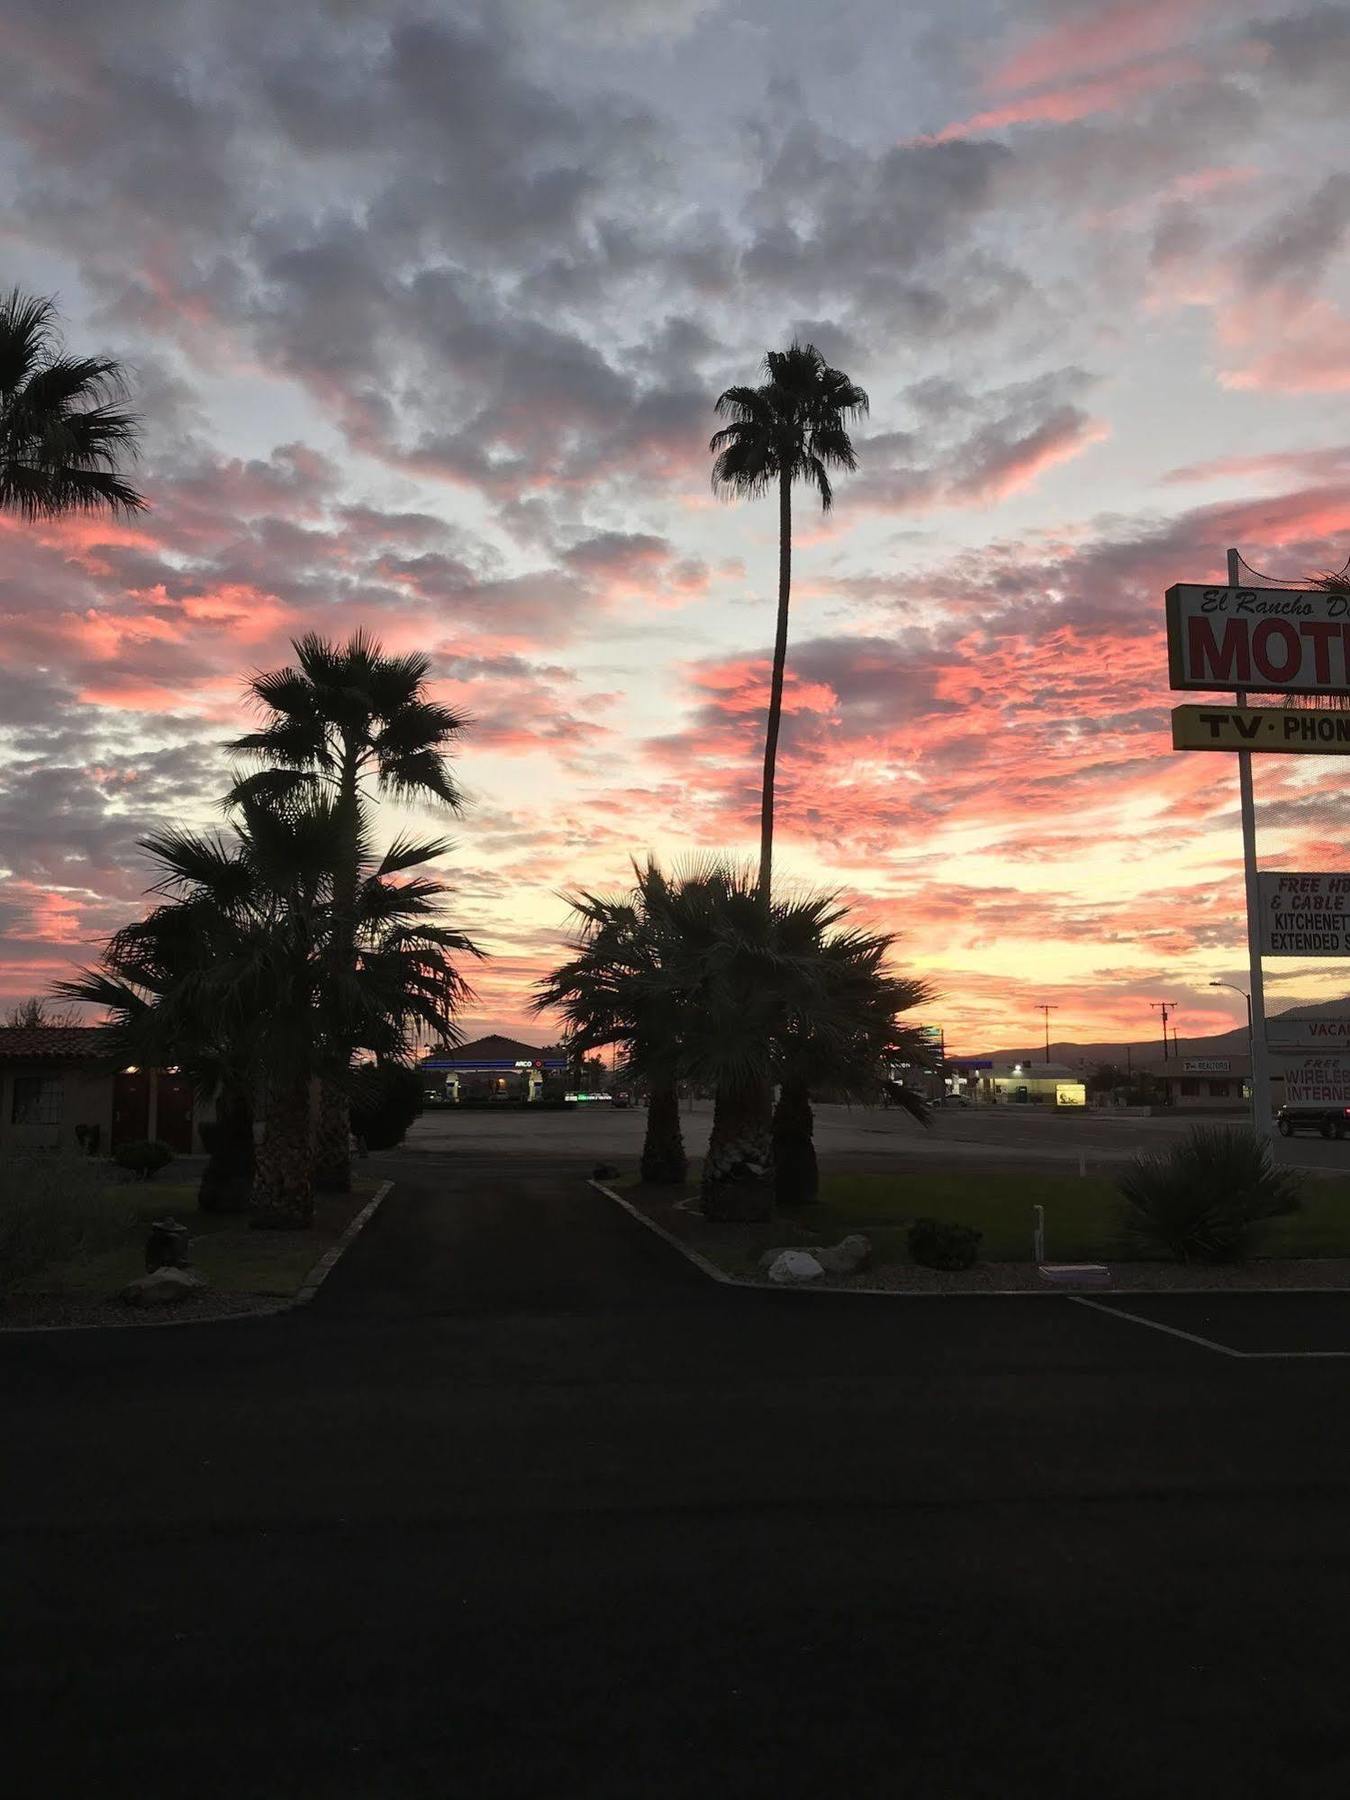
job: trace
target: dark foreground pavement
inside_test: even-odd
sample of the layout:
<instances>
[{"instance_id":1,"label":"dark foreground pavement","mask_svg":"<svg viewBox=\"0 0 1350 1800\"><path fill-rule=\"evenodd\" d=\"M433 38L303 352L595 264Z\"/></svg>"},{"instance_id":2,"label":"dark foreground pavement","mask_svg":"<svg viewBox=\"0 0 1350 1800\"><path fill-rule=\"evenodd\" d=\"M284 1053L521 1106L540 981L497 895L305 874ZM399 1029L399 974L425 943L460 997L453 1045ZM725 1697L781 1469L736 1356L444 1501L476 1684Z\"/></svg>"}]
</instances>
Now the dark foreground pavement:
<instances>
[{"instance_id":1,"label":"dark foreground pavement","mask_svg":"<svg viewBox=\"0 0 1350 1800\"><path fill-rule=\"evenodd\" d=\"M909 1301L733 1292L707 1282L563 1168L407 1161L395 1194L308 1311L250 1324L2 1340L7 1786L24 1795L617 1797L779 1795L1335 1795L1349 1792L1346 1361L1244 1362L1057 1298ZM1280 1347L1284 1314L1246 1307L1244 1342ZM1320 1315L1318 1345L1350 1344L1335 1310Z\"/></svg>"}]
</instances>

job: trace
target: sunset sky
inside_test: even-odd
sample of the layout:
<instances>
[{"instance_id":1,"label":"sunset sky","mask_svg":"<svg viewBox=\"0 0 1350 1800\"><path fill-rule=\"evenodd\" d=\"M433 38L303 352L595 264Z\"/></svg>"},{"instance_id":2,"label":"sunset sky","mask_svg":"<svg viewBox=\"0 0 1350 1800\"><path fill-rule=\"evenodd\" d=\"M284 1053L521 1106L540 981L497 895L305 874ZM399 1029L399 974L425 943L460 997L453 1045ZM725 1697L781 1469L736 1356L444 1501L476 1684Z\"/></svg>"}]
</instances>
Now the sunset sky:
<instances>
[{"instance_id":1,"label":"sunset sky","mask_svg":"<svg viewBox=\"0 0 1350 1800\"><path fill-rule=\"evenodd\" d=\"M460 922L492 953L468 1027L548 1035L524 1010L529 983L557 953L565 887L621 885L630 854L753 849L776 575L776 506L714 501L707 448L716 394L796 333L870 391L872 410L828 521L801 491L776 873L843 889L943 995L930 1014L956 1049L1037 1038L1046 1001L1057 1038L1150 1037L1149 999L1175 999L1183 1037L1235 1023L1245 962L1235 760L1171 752L1162 590L1222 577L1228 544L1277 579L1343 566L1350 551L1349 9L1261 0L835 0L510 0L464 8L438 0L7 0L0 18L0 284L58 296L73 347L125 357L145 424L143 520L40 528L0 518L0 998L41 992L145 904L140 835L169 821L215 822L247 672L283 662L299 631L369 628L391 648L429 651L438 695L470 717L457 770L472 800L445 865ZM1257 758L1262 861L1271 868L1347 867L1339 759ZM1336 965L1269 964L1271 1005L1341 992Z\"/></svg>"}]
</instances>

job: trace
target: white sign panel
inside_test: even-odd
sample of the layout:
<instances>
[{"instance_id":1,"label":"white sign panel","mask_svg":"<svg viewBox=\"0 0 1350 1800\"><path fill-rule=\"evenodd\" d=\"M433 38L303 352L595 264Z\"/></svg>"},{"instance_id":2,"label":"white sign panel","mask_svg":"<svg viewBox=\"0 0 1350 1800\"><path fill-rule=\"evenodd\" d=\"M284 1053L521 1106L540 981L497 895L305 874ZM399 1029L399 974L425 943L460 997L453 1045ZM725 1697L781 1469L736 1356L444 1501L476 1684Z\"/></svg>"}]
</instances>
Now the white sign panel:
<instances>
[{"instance_id":1,"label":"white sign panel","mask_svg":"<svg viewBox=\"0 0 1350 1800\"><path fill-rule=\"evenodd\" d=\"M1350 956L1350 873L1325 873L1265 872L1259 876L1261 914L1260 933L1263 955L1271 956L1322 958Z\"/></svg>"},{"instance_id":2,"label":"white sign panel","mask_svg":"<svg viewBox=\"0 0 1350 1800\"><path fill-rule=\"evenodd\" d=\"M1166 590L1170 683L1172 689L1249 689L1254 691L1306 694L1350 694L1350 594L1178 584Z\"/></svg>"},{"instance_id":3,"label":"white sign panel","mask_svg":"<svg viewBox=\"0 0 1350 1800\"><path fill-rule=\"evenodd\" d=\"M1183 1073L1188 1074L1212 1075L1229 1074L1231 1070L1231 1058L1215 1058L1187 1057L1182 1060Z\"/></svg>"},{"instance_id":4,"label":"white sign panel","mask_svg":"<svg viewBox=\"0 0 1350 1800\"><path fill-rule=\"evenodd\" d=\"M1350 1106L1350 1059L1334 1056L1305 1055L1287 1060L1284 1070L1284 1100L1286 1105L1315 1105Z\"/></svg>"},{"instance_id":5,"label":"white sign panel","mask_svg":"<svg viewBox=\"0 0 1350 1800\"><path fill-rule=\"evenodd\" d=\"M1328 1051L1344 1050L1350 1053L1350 1017L1299 1019L1276 1018L1267 1023L1267 1040L1272 1052L1317 1049Z\"/></svg>"}]
</instances>

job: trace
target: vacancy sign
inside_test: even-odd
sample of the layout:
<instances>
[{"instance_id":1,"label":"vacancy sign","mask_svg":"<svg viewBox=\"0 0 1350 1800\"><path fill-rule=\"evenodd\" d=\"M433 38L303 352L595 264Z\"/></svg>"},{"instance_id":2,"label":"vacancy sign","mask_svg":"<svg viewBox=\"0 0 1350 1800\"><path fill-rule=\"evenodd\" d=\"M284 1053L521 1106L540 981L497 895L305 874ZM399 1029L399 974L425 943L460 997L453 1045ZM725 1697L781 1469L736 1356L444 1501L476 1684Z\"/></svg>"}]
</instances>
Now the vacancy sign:
<instances>
[{"instance_id":1,"label":"vacancy sign","mask_svg":"<svg viewBox=\"0 0 1350 1800\"><path fill-rule=\"evenodd\" d=\"M1191 704L1171 710L1173 748L1179 750L1219 751L1246 750L1261 752L1350 754L1350 712L1316 708L1300 709L1281 707L1258 708Z\"/></svg>"},{"instance_id":2,"label":"vacancy sign","mask_svg":"<svg viewBox=\"0 0 1350 1800\"><path fill-rule=\"evenodd\" d=\"M1350 1017L1292 1019L1282 1016L1269 1021L1267 1028L1268 1042L1272 1051L1293 1054L1311 1049L1333 1050L1339 1052L1350 1052Z\"/></svg>"},{"instance_id":3,"label":"vacancy sign","mask_svg":"<svg viewBox=\"0 0 1350 1800\"><path fill-rule=\"evenodd\" d=\"M1350 956L1350 873L1324 873L1265 872L1259 875L1260 905L1260 935L1263 955L1318 958Z\"/></svg>"},{"instance_id":4,"label":"vacancy sign","mask_svg":"<svg viewBox=\"0 0 1350 1800\"><path fill-rule=\"evenodd\" d=\"M1297 694L1350 694L1350 594L1178 584L1165 592L1171 688L1176 689L1240 689Z\"/></svg>"}]
</instances>

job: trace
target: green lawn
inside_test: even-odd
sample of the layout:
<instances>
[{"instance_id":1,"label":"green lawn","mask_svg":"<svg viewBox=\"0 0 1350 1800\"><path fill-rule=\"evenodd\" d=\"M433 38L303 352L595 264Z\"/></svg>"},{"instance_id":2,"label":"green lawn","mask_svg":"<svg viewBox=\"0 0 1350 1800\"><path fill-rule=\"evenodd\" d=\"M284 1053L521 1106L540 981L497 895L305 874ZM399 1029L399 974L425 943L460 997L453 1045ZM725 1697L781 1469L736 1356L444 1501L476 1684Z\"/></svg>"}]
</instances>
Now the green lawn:
<instances>
[{"instance_id":1,"label":"green lawn","mask_svg":"<svg viewBox=\"0 0 1350 1800\"><path fill-rule=\"evenodd\" d=\"M351 1195L319 1197L314 1226L304 1231L252 1231L243 1215L198 1212L195 1185L135 1181L111 1185L103 1192L106 1204L126 1221L125 1240L115 1247L50 1265L21 1285L17 1292L109 1296L145 1272L144 1249L147 1226L153 1220L171 1215L189 1229L191 1264L215 1290L280 1297L293 1297L316 1261L334 1244L357 1211L372 1197L379 1184L369 1178L354 1177Z\"/></svg>"},{"instance_id":2,"label":"green lawn","mask_svg":"<svg viewBox=\"0 0 1350 1800\"><path fill-rule=\"evenodd\" d=\"M761 1253L773 1246L835 1242L855 1230L869 1237L878 1264L908 1262L908 1224L921 1215L970 1225L982 1232L981 1262L1031 1262L1033 1253L1033 1206L1044 1207L1047 1261L1144 1261L1138 1248L1118 1236L1119 1196L1111 1177L967 1171L828 1175L822 1178L820 1203L760 1224L711 1225L694 1212L679 1209L671 1190L642 1190L632 1173L609 1184L627 1191L651 1216L733 1276L755 1274ZM1272 1222L1257 1245L1257 1256L1284 1258L1350 1257L1350 1178L1309 1176L1306 1180L1301 1212Z\"/></svg>"},{"instance_id":3,"label":"green lawn","mask_svg":"<svg viewBox=\"0 0 1350 1800\"><path fill-rule=\"evenodd\" d=\"M909 1221L922 1215L971 1225L983 1233L979 1256L985 1261L1026 1261L1032 1257L1033 1205L1044 1207L1047 1260L1138 1260L1139 1252L1119 1239L1116 1223L1120 1202L1110 1178L1008 1173L835 1175L822 1178L821 1204L798 1218L822 1225L822 1238L859 1229L872 1238L880 1261L906 1260L905 1234ZM1282 1257L1350 1256L1350 1180L1307 1178L1302 1212L1272 1223L1257 1254Z\"/></svg>"}]
</instances>

